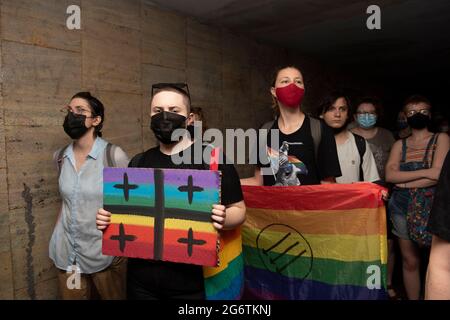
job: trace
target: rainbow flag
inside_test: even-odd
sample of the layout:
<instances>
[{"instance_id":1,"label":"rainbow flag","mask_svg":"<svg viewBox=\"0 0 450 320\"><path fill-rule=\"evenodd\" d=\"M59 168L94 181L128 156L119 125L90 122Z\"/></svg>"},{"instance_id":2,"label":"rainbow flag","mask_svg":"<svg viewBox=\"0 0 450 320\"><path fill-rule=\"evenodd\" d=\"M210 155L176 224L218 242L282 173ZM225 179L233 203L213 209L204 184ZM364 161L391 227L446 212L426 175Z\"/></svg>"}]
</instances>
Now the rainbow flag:
<instances>
[{"instance_id":1,"label":"rainbow flag","mask_svg":"<svg viewBox=\"0 0 450 320\"><path fill-rule=\"evenodd\" d=\"M207 300L237 300L241 298L243 292L244 278L244 262L242 252L242 245L241 228L227 231L220 231L219 267L203 267L203 271L205 282L205 292Z\"/></svg>"},{"instance_id":2,"label":"rainbow flag","mask_svg":"<svg viewBox=\"0 0 450 320\"><path fill-rule=\"evenodd\" d=\"M245 271L245 299L322 300L335 299L356 300L387 299L386 286L387 242L386 233L386 212L381 196L383 188L371 183L357 183L349 185L328 185L289 187L242 187L247 208L247 218L242 230Z\"/></svg>"},{"instance_id":3,"label":"rainbow flag","mask_svg":"<svg viewBox=\"0 0 450 320\"><path fill-rule=\"evenodd\" d=\"M244 277L244 266L242 252L242 244L241 229L237 228L233 230L222 230L219 234L220 243L219 252L219 259L218 266L212 267L203 266L203 268L205 290L206 300L237 300L241 298L243 293ZM211 155L210 170L214 171L218 170L220 148L212 148Z\"/></svg>"}]
</instances>

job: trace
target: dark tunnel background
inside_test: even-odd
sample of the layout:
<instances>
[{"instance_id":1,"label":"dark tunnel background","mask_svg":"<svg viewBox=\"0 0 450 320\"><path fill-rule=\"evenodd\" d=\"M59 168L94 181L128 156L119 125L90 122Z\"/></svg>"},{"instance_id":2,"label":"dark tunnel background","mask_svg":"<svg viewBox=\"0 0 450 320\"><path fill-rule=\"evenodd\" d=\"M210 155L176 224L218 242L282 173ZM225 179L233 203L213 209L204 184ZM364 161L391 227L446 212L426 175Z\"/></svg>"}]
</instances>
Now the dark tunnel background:
<instances>
[{"instance_id":1,"label":"dark tunnel background","mask_svg":"<svg viewBox=\"0 0 450 320\"><path fill-rule=\"evenodd\" d=\"M216 26L224 27L263 42L295 51L302 55L338 68L343 72L370 83L378 88L377 95L383 103L385 116L381 119L381 125L390 128L394 128L396 116L406 98L412 94L422 94L432 101L434 115L442 114L449 117L450 26L450 0L384 0L372 1L350 0L259 0L188 0L184 1L172 0L154 0L157 5L178 11L195 17L202 22ZM369 15L366 11L371 4L379 5L381 12L381 30L370 30L365 26ZM336 89L346 89L354 101L358 96L373 95L373 92L366 92L356 86L339 88L339 83Z\"/></svg>"},{"instance_id":2,"label":"dark tunnel background","mask_svg":"<svg viewBox=\"0 0 450 320\"><path fill-rule=\"evenodd\" d=\"M64 113L58 112L75 92L89 90L103 102L108 109L103 133L105 138L132 156L156 145L157 141L150 129L149 104L152 84L159 82L188 82L191 90L193 105L203 107L208 127L222 130L240 128L255 128L268 120L272 113L270 109L270 72L276 62L285 65L291 60L304 72L306 88L304 111L311 112L318 106L321 96L333 89L346 89L354 101L360 96L378 94L385 106L385 115L380 124L393 130L396 115L406 97L414 93L423 94L431 100L433 107L449 116L450 30L450 0L118 0L0 0L0 57L0 293L0 299L56 299L58 290L57 271L48 255L48 245L61 205L58 193L57 174L52 158L55 150L71 142L62 127ZM81 5L81 30L66 28L67 6L73 3ZM369 30L366 26L368 5L378 5L381 11L381 30ZM240 165L236 167L241 178L253 175L254 167Z\"/></svg>"}]
</instances>

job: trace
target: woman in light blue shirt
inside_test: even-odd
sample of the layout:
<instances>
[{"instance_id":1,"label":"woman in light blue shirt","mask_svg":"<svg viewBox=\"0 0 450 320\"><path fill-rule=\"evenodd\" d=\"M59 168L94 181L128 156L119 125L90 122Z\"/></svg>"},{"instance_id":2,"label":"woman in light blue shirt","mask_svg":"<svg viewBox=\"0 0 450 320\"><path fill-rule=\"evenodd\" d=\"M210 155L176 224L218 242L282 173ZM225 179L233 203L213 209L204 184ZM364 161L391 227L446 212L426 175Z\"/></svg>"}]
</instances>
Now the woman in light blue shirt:
<instances>
[{"instance_id":1,"label":"woman in light blue shirt","mask_svg":"<svg viewBox=\"0 0 450 320\"><path fill-rule=\"evenodd\" d=\"M103 170L105 166L127 167L129 159L122 149L109 143L101 138L101 131L104 119L104 107L102 103L88 92L80 92L73 96L69 104L61 111L67 114L63 125L65 133L74 141L54 153L54 160L57 165L59 174L59 190L62 201L62 207L49 246L49 254L58 270L58 277L61 299L93 299L92 292L97 292L101 299L123 299L125 294L126 261L122 258L118 258L102 255L102 232L96 229L96 211L103 206Z\"/></svg>"}]
</instances>

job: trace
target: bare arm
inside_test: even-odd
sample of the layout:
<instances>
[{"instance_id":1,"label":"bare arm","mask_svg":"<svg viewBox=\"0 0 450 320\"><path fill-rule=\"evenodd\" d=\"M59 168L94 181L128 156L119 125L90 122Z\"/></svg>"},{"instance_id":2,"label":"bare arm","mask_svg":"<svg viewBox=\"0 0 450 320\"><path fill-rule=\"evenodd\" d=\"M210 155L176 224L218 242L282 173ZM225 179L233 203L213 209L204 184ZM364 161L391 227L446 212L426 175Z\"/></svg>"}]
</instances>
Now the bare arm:
<instances>
[{"instance_id":1,"label":"bare arm","mask_svg":"<svg viewBox=\"0 0 450 320\"><path fill-rule=\"evenodd\" d=\"M432 245L426 279L425 298L427 300L450 300L450 243L436 236L433 236Z\"/></svg>"},{"instance_id":2,"label":"bare arm","mask_svg":"<svg viewBox=\"0 0 450 320\"><path fill-rule=\"evenodd\" d=\"M437 184L437 181L435 180L424 178L422 179L420 179L413 181L405 183L400 183L395 185L399 188L425 188L433 186Z\"/></svg>"},{"instance_id":3,"label":"bare arm","mask_svg":"<svg viewBox=\"0 0 450 320\"><path fill-rule=\"evenodd\" d=\"M60 164L58 161L58 156L60 152L61 149L58 150L53 153L53 162L55 166L58 173L57 176L58 180L57 178L58 189L59 187L59 173L60 169L62 168L62 161ZM61 206L58 214L56 219L55 226L55 228L61 216L63 207L63 203L61 201ZM60 197L61 199L61 194ZM61 168L59 167L61 166Z\"/></svg>"},{"instance_id":4,"label":"bare arm","mask_svg":"<svg viewBox=\"0 0 450 320\"><path fill-rule=\"evenodd\" d=\"M441 170L447 154L449 150L450 146L450 140L448 135L446 134L439 134L437 141L437 144L433 161L432 162L432 168L428 169L431 173L430 178L434 180L438 180L440 175Z\"/></svg>"},{"instance_id":5,"label":"bare arm","mask_svg":"<svg viewBox=\"0 0 450 320\"><path fill-rule=\"evenodd\" d=\"M257 167L255 169L254 176L249 178L242 179L240 180L241 184L242 185L259 186L263 186L263 178L261 174L261 169Z\"/></svg>"},{"instance_id":6,"label":"bare arm","mask_svg":"<svg viewBox=\"0 0 450 320\"><path fill-rule=\"evenodd\" d=\"M437 144L432 166L430 169L419 170L414 172L423 172L425 175L425 177L418 179L396 183L397 187L404 188L421 188L428 187L436 185L438 179L441 171L442 166L450 146L450 141L448 135L444 134L440 134L437 140ZM387 167L386 172L387 174L388 169Z\"/></svg>"},{"instance_id":7,"label":"bare arm","mask_svg":"<svg viewBox=\"0 0 450 320\"><path fill-rule=\"evenodd\" d=\"M407 171L400 171L400 167L402 146L402 141L398 140L392 147L388 161L386 165L386 181L392 183L398 184L402 184L418 180L425 178L430 178L427 174L426 169L406 172Z\"/></svg>"}]
</instances>

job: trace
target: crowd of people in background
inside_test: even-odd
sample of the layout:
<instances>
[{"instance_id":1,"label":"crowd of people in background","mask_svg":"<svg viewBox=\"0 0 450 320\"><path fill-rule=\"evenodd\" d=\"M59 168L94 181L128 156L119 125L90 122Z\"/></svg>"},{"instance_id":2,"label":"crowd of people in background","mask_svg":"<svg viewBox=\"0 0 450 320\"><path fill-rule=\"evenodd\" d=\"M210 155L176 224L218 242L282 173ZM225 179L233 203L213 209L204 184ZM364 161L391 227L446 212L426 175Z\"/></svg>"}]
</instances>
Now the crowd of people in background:
<instances>
[{"instance_id":1,"label":"crowd of people in background","mask_svg":"<svg viewBox=\"0 0 450 320\"><path fill-rule=\"evenodd\" d=\"M258 163L252 177L239 180L234 165L221 165L222 177L222 203L214 207L211 213L216 230L235 228L244 222L245 206L240 184L262 186L297 186L318 184L372 182L383 186L387 189L383 195L387 210L388 260L387 287L390 299L410 299L450 297L449 259L442 261L442 256L450 257L450 231L448 203L448 168L441 174L441 168L448 167L449 134L447 118L439 118L438 130L431 130L432 104L426 97L416 95L409 97L399 109L396 128L391 131L380 126L383 109L381 102L373 97L363 97L352 102L345 92L339 91L324 93L322 101L318 102L315 116L304 113L302 102L308 88L300 69L291 65L276 70L267 89L273 100L274 118L264 124L262 128L279 130L279 140L276 145L268 134L264 151L269 161ZM63 110L66 115L64 129L74 142L55 153L54 159L60 173L59 188L63 204L50 244L50 256L58 269L62 299L89 298L93 288L104 298L156 299L173 298L200 299L204 297L201 268L165 262L151 262L140 259L128 259L128 270L125 277L123 260L101 255L101 232L110 224L110 213L102 209L101 171L110 161L114 166L180 168L171 162L171 154L191 151L192 139L172 140L171 135L176 128L187 128L192 134L194 121L205 121L202 109L192 108L188 88L175 84L158 84L153 86L149 110L151 118L150 128L158 140L158 146L134 157L129 164L127 155L118 147L110 144L101 138L101 130L105 115L104 107L99 100L86 93L80 93L74 96ZM82 290L75 293L64 288L67 281L65 271L69 265L79 268L83 278ZM432 251L426 295L421 267L426 266L430 247ZM394 278L395 260L401 264L402 282ZM272 170L273 174L261 175L262 168ZM181 167L203 169L202 165ZM433 223L433 229L427 228L429 218Z\"/></svg>"}]
</instances>

